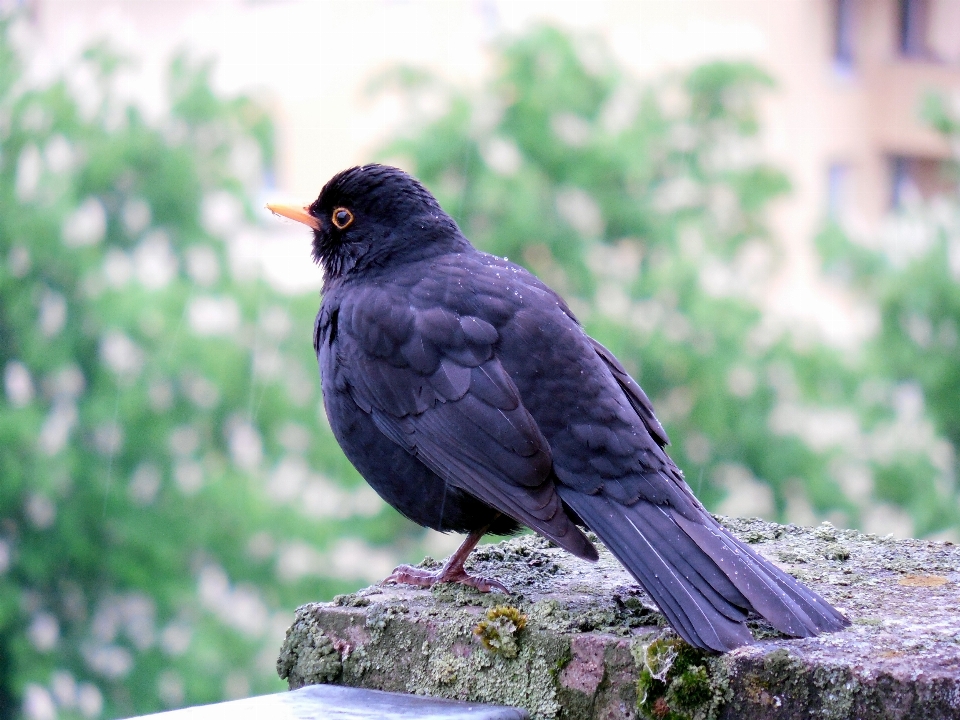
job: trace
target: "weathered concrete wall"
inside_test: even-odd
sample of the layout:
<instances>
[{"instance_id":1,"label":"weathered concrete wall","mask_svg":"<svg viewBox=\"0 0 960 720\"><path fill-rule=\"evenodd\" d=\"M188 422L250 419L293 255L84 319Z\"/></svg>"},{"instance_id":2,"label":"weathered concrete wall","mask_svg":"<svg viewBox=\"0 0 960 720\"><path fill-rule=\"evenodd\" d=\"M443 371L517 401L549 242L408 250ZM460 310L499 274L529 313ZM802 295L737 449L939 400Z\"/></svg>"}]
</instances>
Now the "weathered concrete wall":
<instances>
[{"instance_id":1,"label":"weathered concrete wall","mask_svg":"<svg viewBox=\"0 0 960 720\"><path fill-rule=\"evenodd\" d=\"M894 539L837 530L827 524L814 529L724 518L726 526L773 561L823 594L854 621L848 630L811 639L786 639L762 621L752 624L757 643L720 657L703 654L680 641L637 585L605 550L598 564L584 563L533 535L479 548L468 565L472 571L499 579L514 591L510 596L480 593L460 586L439 586L430 591L405 586L374 587L324 603L300 607L281 651L277 669L293 688L316 683L333 683L524 707L536 718L777 719L960 718L960 549L948 543Z\"/></svg>"}]
</instances>

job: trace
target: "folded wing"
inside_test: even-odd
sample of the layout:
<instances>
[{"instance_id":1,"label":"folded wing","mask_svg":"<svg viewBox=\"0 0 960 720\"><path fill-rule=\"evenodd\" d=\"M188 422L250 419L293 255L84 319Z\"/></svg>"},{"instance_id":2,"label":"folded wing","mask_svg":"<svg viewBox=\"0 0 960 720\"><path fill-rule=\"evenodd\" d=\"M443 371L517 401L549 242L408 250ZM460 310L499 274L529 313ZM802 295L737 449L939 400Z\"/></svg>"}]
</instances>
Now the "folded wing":
<instances>
[{"instance_id":1,"label":"folded wing","mask_svg":"<svg viewBox=\"0 0 960 720\"><path fill-rule=\"evenodd\" d=\"M383 434L404 448L449 483L536 530L579 557L597 559L596 550L565 513L552 478L550 447L522 402L515 385L493 352L500 335L492 323L433 303L425 310L410 304L408 297L387 289L371 288L353 294L339 309L337 320L335 381L368 414Z\"/></svg>"}]
</instances>

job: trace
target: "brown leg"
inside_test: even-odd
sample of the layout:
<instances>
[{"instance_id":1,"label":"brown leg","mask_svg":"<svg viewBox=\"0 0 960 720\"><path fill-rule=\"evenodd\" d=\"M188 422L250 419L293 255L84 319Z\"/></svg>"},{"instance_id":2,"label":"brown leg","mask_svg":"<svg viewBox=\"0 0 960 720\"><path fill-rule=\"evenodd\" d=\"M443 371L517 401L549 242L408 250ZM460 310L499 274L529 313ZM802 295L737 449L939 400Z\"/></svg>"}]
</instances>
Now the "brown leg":
<instances>
[{"instance_id":1,"label":"brown leg","mask_svg":"<svg viewBox=\"0 0 960 720\"><path fill-rule=\"evenodd\" d=\"M497 590L509 594L509 590L498 581L468 574L463 567L466 559L481 539L489 526L470 534L439 571L433 572L407 565L398 566L381 584L391 583L408 584L429 588L438 583L450 582L464 584L483 592Z\"/></svg>"}]
</instances>

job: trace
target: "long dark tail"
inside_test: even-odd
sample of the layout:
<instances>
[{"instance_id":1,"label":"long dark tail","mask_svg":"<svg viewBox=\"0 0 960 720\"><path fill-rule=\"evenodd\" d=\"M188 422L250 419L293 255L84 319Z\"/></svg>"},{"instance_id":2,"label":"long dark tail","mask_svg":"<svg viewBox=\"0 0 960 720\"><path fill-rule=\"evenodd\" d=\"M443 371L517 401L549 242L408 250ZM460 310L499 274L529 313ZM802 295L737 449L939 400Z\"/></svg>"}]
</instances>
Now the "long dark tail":
<instances>
[{"instance_id":1,"label":"long dark tail","mask_svg":"<svg viewBox=\"0 0 960 720\"><path fill-rule=\"evenodd\" d=\"M751 612L758 614L783 633L798 637L806 637L847 627L849 621L821 597L770 563L734 537L705 513L696 521L688 519L673 509L640 500L629 507L601 495L587 495L559 486L558 490L562 498L597 535L651 596L680 635L692 645L722 653L754 640L744 622Z\"/></svg>"}]
</instances>

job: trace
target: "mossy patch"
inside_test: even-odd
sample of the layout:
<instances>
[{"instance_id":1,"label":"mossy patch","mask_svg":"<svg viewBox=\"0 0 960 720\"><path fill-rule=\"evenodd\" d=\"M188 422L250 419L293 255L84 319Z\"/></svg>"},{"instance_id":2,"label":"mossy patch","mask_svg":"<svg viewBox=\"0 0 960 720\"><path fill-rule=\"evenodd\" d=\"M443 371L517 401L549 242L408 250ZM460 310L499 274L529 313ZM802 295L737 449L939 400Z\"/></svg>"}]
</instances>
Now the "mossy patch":
<instances>
[{"instance_id":1,"label":"mossy patch","mask_svg":"<svg viewBox=\"0 0 960 720\"><path fill-rule=\"evenodd\" d=\"M485 649L493 653L498 653L507 658L516 658L518 653L517 636L527 624L527 616L514 606L498 605L487 611L486 620L480 621L473 630L474 635L478 637Z\"/></svg>"},{"instance_id":2,"label":"mossy patch","mask_svg":"<svg viewBox=\"0 0 960 720\"><path fill-rule=\"evenodd\" d=\"M729 689L726 667L720 659L695 648L678 638L661 636L651 641L647 638L636 643L632 649L639 671L637 690L637 705L640 715L651 720L713 720L728 699Z\"/></svg>"}]
</instances>

